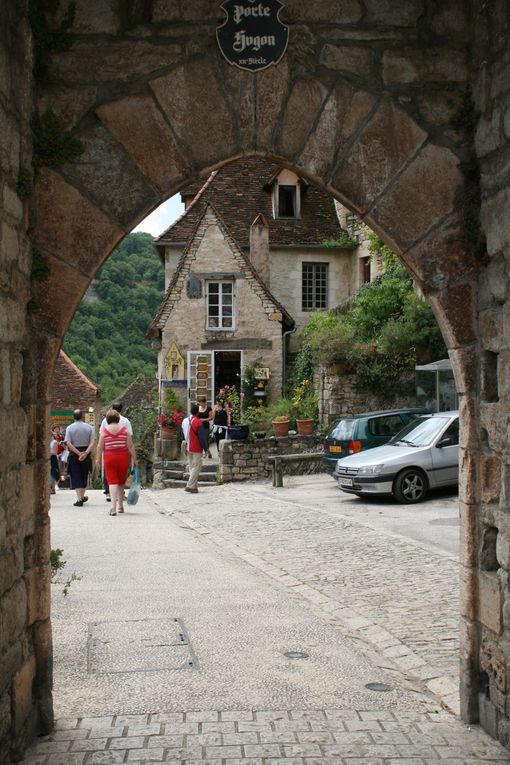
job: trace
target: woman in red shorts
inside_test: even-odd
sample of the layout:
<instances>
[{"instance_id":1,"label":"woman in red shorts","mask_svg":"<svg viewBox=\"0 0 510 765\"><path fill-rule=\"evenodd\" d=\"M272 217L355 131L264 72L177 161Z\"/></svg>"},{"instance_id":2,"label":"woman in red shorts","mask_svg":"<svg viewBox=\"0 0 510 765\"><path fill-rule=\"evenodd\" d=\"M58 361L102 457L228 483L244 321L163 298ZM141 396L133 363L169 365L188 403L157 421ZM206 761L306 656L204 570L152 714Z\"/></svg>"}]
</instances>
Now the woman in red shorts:
<instances>
[{"instance_id":1,"label":"woman in red shorts","mask_svg":"<svg viewBox=\"0 0 510 765\"><path fill-rule=\"evenodd\" d=\"M97 461L100 466L102 457L104 454L104 468L110 489L111 503L110 515L114 516L118 513L124 513L123 503L124 487L129 469L131 458L136 467L136 455L132 439L125 426L120 424L120 414L111 408L106 414L106 426L103 430L100 437L97 452Z\"/></svg>"}]
</instances>

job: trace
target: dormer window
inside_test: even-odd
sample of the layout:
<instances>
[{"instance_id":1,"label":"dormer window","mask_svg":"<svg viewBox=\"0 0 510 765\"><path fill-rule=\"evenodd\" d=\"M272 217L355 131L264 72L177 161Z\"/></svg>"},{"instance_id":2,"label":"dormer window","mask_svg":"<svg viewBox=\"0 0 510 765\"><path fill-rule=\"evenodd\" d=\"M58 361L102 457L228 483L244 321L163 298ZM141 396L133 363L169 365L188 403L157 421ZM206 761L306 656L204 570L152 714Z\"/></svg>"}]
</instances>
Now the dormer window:
<instances>
[{"instance_id":1,"label":"dormer window","mask_svg":"<svg viewBox=\"0 0 510 765\"><path fill-rule=\"evenodd\" d=\"M282 218L288 218L293 219L300 218L301 210L301 195L300 180L297 175L287 170L283 170L278 175L274 182L273 197L273 215L275 219Z\"/></svg>"},{"instance_id":2,"label":"dormer window","mask_svg":"<svg viewBox=\"0 0 510 765\"><path fill-rule=\"evenodd\" d=\"M278 185L278 217L281 218L288 217L293 218L297 217L296 211L297 209L297 186L287 185Z\"/></svg>"}]
</instances>

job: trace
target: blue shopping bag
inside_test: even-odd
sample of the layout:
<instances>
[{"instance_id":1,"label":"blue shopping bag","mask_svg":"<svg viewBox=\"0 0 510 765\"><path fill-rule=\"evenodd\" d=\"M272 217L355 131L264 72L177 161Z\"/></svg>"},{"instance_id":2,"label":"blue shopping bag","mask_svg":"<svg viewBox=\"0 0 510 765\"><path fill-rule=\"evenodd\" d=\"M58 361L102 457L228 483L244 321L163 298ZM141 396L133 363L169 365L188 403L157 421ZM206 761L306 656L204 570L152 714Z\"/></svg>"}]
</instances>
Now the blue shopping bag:
<instances>
[{"instance_id":1,"label":"blue shopping bag","mask_svg":"<svg viewBox=\"0 0 510 765\"><path fill-rule=\"evenodd\" d=\"M137 504L140 495L141 487L139 476L139 472L138 467L134 467L134 478L128 493L127 500L126 499L127 505L133 506Z\"/></svg>"}]
</instances>

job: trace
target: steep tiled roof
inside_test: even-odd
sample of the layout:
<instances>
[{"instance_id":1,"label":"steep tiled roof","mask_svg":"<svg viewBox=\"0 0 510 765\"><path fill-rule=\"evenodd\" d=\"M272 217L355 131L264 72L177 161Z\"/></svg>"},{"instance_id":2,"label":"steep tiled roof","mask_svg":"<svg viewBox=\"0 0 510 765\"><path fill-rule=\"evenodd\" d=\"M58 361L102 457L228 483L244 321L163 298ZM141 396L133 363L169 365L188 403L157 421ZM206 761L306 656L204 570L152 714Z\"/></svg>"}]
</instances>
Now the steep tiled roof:
<instances>
[{"instance_id":1,"label":"steep tiled roof","mask_svg":"<svg viewBox=\"0 0 510 765\"><path fill-rule=\"evenodd\" d=\"M53 379L51 395L52 405L55 409L72 409L79 407L93 406L99 394L99 388L91 382L75 364L71 360L63 350L60 350L55 367Z\"/></svg>"},{"instance_id":2,"label":"steep tiled roof","mask_svg":"<svg viewBox=\"0 0 510 765\"><path fill-rule=\"evenodd\" d=\"M281 314L282 323L287 327L291 327L295 324L293 319L285 308L276 300L260 277L243 251L233 237L225 223L210 203L200 207L200 212L186 247L181 255L176 269L169 284L164 298L147 332L147 337L157 338L159 332L165 327L174 306L179 300L194 258L194 251L198 245L194 242L196 234L201 239L206 229L206 215L209 211L214 217L240 268L251 283L252 287L259 297L264 310L268 315L277 312Z\"/></svg>"},{"instance_id":3,"label":"steep tiled roof","mask_svg":"<svg viewBox=\"0 0 510 765\"><path fill-rule=\"evenodd\" d=\"M300 219L274 219L272 210L271 183L282 168L259 157L241 158L213 172L201 187L192 204L175 223L156 240L156 244L182 244L188 242L207 203L212 204L223 221L227 223L230 233L243 249L248 250L250 226L259 213L263 213L269 223L270 245L320 245L325 239L335 237L340 230L333 199L330 195L304 182L302 186ZM197 187L194 183L189 189L183 189L183 196L195 192Z\"/></svg>"}]
</instances>

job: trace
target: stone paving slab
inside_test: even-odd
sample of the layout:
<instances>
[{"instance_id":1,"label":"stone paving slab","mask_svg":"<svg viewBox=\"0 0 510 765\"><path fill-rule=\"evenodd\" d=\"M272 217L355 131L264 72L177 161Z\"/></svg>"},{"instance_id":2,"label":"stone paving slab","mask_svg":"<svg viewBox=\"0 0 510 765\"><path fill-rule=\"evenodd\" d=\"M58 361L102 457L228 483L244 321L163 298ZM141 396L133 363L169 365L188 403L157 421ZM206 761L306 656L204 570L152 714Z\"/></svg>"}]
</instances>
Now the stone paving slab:
<instances>
[{"instance_id":1,"label":"stone paving slab","mask_svg":"<svg viewBox=\"0 0 510 765\"><path fill-rule=\"evenodd\" d=\"M341 494L329 477L315 476L321 497L314 501L309 479L287 479L287 490L275 490L263 482L221 486L212 502L204 491L199 502L179 497L178 508L172 490L152 492L151 497L163 513L170 514L195 532L282 584L361 642L369 644L405 674L420 681L454 713L459 713L458 679L458 561L455 557L428 550L403 538L389 535L342 516L339 500ZM301 488L300 480L308 483Z\"/></svg>"},{"instance_id":2,"label":"stone paving slab","mask_svg":"<svg viewBox=\"0 0 510 765\"><path fill-rule=\"evenodd\" d=\"M423 714L394 712L390 710L361 710L328 708L313 710L214 710L91 718L79 718L59 720L53 733L40 739L29 751L22 765L110 765L116 763L173 763L183 765L476 765L509 765L510 754L476 727L465 726L445 711Z\"/></svg>"}]
</instances>

